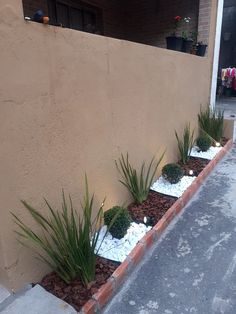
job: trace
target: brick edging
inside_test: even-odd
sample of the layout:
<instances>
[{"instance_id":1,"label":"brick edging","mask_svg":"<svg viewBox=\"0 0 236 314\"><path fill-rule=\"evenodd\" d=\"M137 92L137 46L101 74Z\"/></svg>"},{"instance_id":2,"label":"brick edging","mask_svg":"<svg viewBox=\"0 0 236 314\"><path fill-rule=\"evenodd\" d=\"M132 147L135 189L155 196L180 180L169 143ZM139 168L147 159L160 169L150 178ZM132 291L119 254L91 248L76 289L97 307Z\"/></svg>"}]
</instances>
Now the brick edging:
<instances>
[{"instance_id":1,"label":"brick edging","mask_svg":"<svg viewBox=\"0 0 236 314\"><path fill-rule=\"evenodd\" d=\"M126 277L139 263L142 258L171 222L182 210L191 199L217 164L226 154L231 148L233 144L233 140L231 139L226 144L218 153L207 165L183 194L168 210L158 222L138 243L127 257L115 271L105 284L101 287L83 307L79 313L84 314L91 314L98 313L108 302L111 298L118 290Z\"/></svg>"}]
</instances>

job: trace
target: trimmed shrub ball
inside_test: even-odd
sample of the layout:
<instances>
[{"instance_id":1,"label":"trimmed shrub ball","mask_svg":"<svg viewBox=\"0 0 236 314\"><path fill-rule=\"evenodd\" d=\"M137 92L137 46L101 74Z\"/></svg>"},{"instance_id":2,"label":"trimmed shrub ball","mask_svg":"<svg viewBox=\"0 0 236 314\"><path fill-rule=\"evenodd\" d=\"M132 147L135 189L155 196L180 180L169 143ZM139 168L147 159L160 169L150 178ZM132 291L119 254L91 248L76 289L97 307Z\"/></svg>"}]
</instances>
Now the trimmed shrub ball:
<instances>
[{"instance_id":1,"label":"trimmed shrub ball","mask_svg":"<svg viewBox=\"0 0 236 314\"><path fill-rule=\"evenodd\" d=\"M115 221L112 226L111 226L109 231L114 238L120 239L124 237L127 232L127 231L130 226L131 222L131 218L127 209L119 206L115 206L110 209L104 213L104 221L105 225L110 225L111 222L114 217L117 213L119 210L119 213L116 218Z\"/></svg>"},{"instance_id":2,"label":"trimmed shrub ball","mask_svg":"<svg viewBox=\"0 0 236 314\"><path fill-rule=\"evenodd\" d=\"M179 182L183 176L184 175L184 171L182 169L179 165L174 163L170 163L165 165L162 170L162 175L164 178L165 179L172 184L175 184Z\"/></svg>"},{"instance_id":3,"label":"trimmed shrub ball","mask_svg":"<svg viewBox=\"0 0 236 314\"><path fill-rule=\"evenodd\" d=\"M201 137L203 136L199 137L198 137L196 141L196 145L198 146L200 150L204 152L208 150L210 148L211 144L211 139L209 137L205 136Z\"/></svg>"}]
</instances>

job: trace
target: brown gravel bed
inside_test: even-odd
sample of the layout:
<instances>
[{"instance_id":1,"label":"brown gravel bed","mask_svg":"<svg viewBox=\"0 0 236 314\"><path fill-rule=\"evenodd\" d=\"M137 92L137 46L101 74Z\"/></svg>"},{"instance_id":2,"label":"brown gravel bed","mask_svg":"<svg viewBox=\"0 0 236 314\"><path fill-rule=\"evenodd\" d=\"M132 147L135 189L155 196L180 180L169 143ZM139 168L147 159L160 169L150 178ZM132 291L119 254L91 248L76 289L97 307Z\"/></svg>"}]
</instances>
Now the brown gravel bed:
<instances>
[{"instance_id":1,"label":"brown gravel bed","mask_svg":"<svg viewBox=\"0 0 236 314\"><path fill-rule=\"evenodd\" d=\"M195 157L190 157L189 161L185 164L179 161L178 163L184 171L184 175L189 175L189 171L192 170L193 170L193 174L194 176L198 176L199 174L206 166L206 165L211 161L206 159Z\"/></svg>"},{"instance_id":2,"label":"brown gravel bed","mask_svg":"<svg viewBox=\"0 0 236 314\"><path fill-rule=\"evenodd\" d=\"M144 221L144 217L148 217L148 221L147 224L151 226L154 226L162 217L166 212L174 203L177 199L176 197L167 196L154 191L150 191L148 197L146 201L139 205L133 203L128 206L128 210L130 213L132 219L137 223L143 223Z\"/></svg>"},{"instance_id":3,"label":"brown gravel bed","mask_svg":"<svg viewBox=\"0 0 236 314\"><path fill-rule=\"evenodd\" d=\"M94 293L96 293L101 286L106 283L107 279L109 278L119 265L120 263L115 262L99 257L97 257L96 273L96 277L90 288L86 289L79 278L74 280L69 284L67 284L54 272L46 275L39 284L43 287L49 292L73 306L78 312L84 304L91 298Z\"/></svg>"}]
</instances>

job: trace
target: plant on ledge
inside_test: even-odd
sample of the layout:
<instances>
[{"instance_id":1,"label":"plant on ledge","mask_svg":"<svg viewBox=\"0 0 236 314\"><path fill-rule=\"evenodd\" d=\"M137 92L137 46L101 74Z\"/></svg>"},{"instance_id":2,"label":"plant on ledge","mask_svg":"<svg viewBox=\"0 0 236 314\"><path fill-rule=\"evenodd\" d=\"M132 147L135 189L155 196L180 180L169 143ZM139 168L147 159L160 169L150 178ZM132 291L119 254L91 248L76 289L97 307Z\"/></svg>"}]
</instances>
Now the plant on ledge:
<instances>
[{"instance_id":1,"label":"plant on ledge","mask_svg":"<svg viewBox=\"0 0 236 314\"><path fill-rule=\"evenodd\" d=\"M145 162L142 163L140 171L138 173L131 165L129 161L129 156L127 152L126 157L122 154L118 161L114 161L118 170L122 177L121 183L128 189L132 196L134 200L137 204L140 204L146 200L155 175L158 167L164 156L164 152L161 156L157 162L154 162L154 156L151 160L146 170Z\"/></svg>"},{"instance_id":2,"label":"plant on ledge","mask_svg":"<svg viewBox=\"0 0 236 314\"><path fill-rule=\"evenodd\" d=\"M201 107L200 112L198 115L198 119L200 131L202 134L208 136L213 139L213 142L220 142L223 135L224 114L224 111L214 109L214 110L210 109L209 105L204 111Z\"/></svg>"},{"instance_id":3,"label":"plant on ledge","mask_svg":"<svg viewBox=\"0 0 236 314\"><path fill-rule=\"evenodd\" d=\"M47 200L44 200L48 209L48 216L41 214L41 211L34 208L25 201L21 201L24 206L28 211L34 220L41 228L41 232L35 232L13 213L14 220L20 230L15 232L20 236L19 242L25 245L25 240L41 250L41 253L37 253L40 259L59 275L61 279L68 283L79 276L84 285L88 287L90 283L94 280L95 276L96 254L99 250L95 250L98 240L101 228L103 217L103 204L98 210L97 214L92 218L94 196L90 197L88 187L87 177L85 177L85 194L83 202L81 205L82 209L82 219L78 214L73 205L71 197L67 200L63 191L62 194L62 210L53 209ZM108 230L112 225L116 218L115 216L109 225Z\"/></svg>"},{"instance_id":4,"label":"plant on ledge","mask_svg":"<svg viewBox=\"0 0 236 314\"><path fill-rule=\"evenodd\" d=\"M191 21L191 17L184 17L183 22L184 20L184 31L182 33L183 40L183 44L182 51L187 53L191 53L193 45L192 32L189 31L189 25Z\"/></svg>"},{"instance_id":5,"label":"plant on ledge","mask_svg":"<svg viewBox=\"0 0 236 314\"><path fill-rule=\"evenodd\" d=\"M179 153L180 155L180 161L184 164L186 164L188 161L190 157L191 152L195 141L194 140L194 131L195 130L191 131L190 123L186 125L184 129L183 137L181 140L177 133L175 130L175 135L177 140Z\"/></svg>"},{"instance_id":6,"label":"plant on ledge","mask_svg":"<svg viewBox=\"0 0 236 314\"><path fill-rule=\"evenodd\" d=\"M166 37L167 46L167 50L168 49L179 51L182 51L183 38L179 36L177 36L178 31L179 27L182 22L182 17L178 15L179 16L175 16L173 20L174 24L174 30L171 36Z\"/></svg>"}]
</instances>

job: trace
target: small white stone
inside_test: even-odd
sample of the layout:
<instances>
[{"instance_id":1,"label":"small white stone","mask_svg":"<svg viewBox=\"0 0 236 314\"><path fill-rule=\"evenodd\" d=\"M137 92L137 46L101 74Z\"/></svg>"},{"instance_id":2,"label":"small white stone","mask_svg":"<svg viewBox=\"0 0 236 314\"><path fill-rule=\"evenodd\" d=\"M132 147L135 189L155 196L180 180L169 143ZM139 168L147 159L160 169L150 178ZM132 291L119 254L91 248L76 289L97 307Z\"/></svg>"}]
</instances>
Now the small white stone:
<instances>
[{"instance_id":1,"label":"small white stone","mask_svg":"<svg viewBox=\"0 0 236 314\"><path fill-rule=\"evenodd\" d=\"M181 197L183 193L192 183L195 179L197 177L193 176L184 176L178 183L174 184L172 184L170 183L161 176L152 186L151 189L155 191L163 194L172 196L177 197Z\"/></svg>"},{"instance_id":2,"label":"small white stone","mask_svg":"<svg viewBox=\"0 0 236 314\"><path fill-rule=\"evenodd\" d=\"M137 303L135 301L131 300L130 299L129 303L132 307L133 306Z\"/></svg>"},{"instance_id":3,"label":"small white stone","mask_svg":"<svg viewBox=\"0 0 236 314\"><path fill-rule=\"evenodd\" d=\"M107 234L101 246L101 242L104 237L107 227L103 226L98 241L96 248L97 249L100 247L98 254L99 255L105 258L120 262L123 262L135 246L142 238L151 228L150 226L146 226L143 224L139 224L132 222L130 227L127 232L123 239L119 239L113 238L109 232Z\"/></svg>"},{"instance_id":4,"label":"small white stone","mask_svg":"<svg viewBox=\"0 0 236 314\"><path fill-rule=\"evenodd\" d=\"M191 152L190 156L195 157L197 157L205 159L212 160L222 148L223 147L215 147L211 146L206 152L199 151L199 148L196 146L194 146Z\"/></svg>"}]
</instances>

